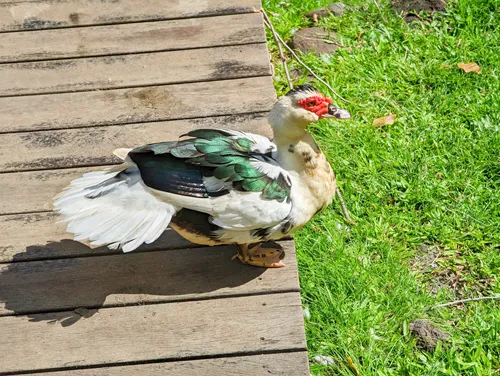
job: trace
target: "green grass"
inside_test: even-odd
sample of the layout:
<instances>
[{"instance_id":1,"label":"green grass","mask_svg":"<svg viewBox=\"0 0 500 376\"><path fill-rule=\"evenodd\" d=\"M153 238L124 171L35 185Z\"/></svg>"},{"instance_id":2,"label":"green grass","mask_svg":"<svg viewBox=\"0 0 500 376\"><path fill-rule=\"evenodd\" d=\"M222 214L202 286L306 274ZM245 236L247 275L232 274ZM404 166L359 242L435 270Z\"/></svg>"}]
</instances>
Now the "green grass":
<instances>
[{"instance_id":1,"label":"green grass","mask_svg":"<svg viewBox=\"0 0 500 376\"><path fill-rule=\"evenodd\" d=\"M336 32L342 47L335 55L305 55L303 60L353 104L336 103L352 112L353 118L347 122L324 121L312 126L311 131L334 167L340 188L357 226L347 225L337 201L296 235L303 302L312 315L305 325L313 375L354 375L346 359L351 358L360 375L493 375L500 371L500 300L471 302L461 306L427 310L435 305L457 299L500 294L500 258L500 0L451 0L446 12L432 17L423 13L423 20L410 27L390 9L388 0L344 0L351 8L343 17L320 20L319 26ZM264 0L264 4L278 32L288 41L295 29L311 24L302 14L330 2L317 0ZM431 353L420 349L407 329L410 322L419 318L427 318L452 335L452 341ZM269 44L274 56L276 70L275 85L279 95L288 90L272 36L268 34ZM389 114L397 114L395 125L379 128L372 126L373 119ZM460 62L475 62L481 66L483 74L465 73L456 66ZM331 356L336 362L328 366L315 365L313 359L317 355ZM295 83L304 83L307 78L305 72ZM304 72L298 64L290 62L291 68ZM321 84L311 81L322 91L331 95Z\"/></svg>"}]
</instances>

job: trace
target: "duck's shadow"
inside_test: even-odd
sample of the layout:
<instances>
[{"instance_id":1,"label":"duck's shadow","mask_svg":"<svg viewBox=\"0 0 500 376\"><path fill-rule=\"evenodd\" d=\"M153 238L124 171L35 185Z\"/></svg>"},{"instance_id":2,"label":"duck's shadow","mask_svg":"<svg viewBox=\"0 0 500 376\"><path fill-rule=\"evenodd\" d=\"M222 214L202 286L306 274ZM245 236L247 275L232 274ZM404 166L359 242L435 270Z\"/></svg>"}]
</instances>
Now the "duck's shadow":
<instances>
[{"instance_id":1,"label":"duck's shadow","mask_svg":"<svg viewBox=\"0 0 500 376\"><path fill-rule=\"evenodd\" d=\"M65 239L61 241L27 247L26 251L16 255L13 262L0 269L0 303L4 303L3 313L28 315L31 321L60 322L63 327L74 324L81 319L91 317L103 306L119 306L203 298L211 296L217 291L217 295L231 294L237 288L257 278L263 273L264 269L246 266L230 259L236 252L236 247L231 246L143 252L90 257L75 257L62 259L21 262L41 254L45 257L53 250L68 249L68 254L83 253L89 255L102 253L103 250L91 250L80 243Z\"/></svg>"}]
</instances>

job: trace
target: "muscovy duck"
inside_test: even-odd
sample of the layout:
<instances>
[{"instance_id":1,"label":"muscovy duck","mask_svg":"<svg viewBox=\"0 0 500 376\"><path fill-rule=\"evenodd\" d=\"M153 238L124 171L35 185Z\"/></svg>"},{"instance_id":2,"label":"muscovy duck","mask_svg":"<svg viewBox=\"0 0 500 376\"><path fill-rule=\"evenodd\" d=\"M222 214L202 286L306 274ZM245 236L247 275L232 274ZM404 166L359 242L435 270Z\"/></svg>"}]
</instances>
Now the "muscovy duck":
<instances>
[{"instance_id":1,"label":"muscovy duck","mask_svg":"<svg viewBox=\"0 0 500 376\"><path fill-rule=\"evenodd\" d=\"M291 90L279 99L270 112L269 121L274 133L274 143L264 136L231 130L202 129L189 132L179 141L157 143L130 149L119 149L114 152L123 159L123 163L103 171L88 173L73 181L55 200L55 210L63 216L68 231L74 234L75 240L89 243L90 247L107 245L111 249L121 249L125 252L133 251L142 244L154 242L168 226L193 243L206 245L237 244L241 250L234 256L244 263L262 267L282 267L284 254L281 245L273 241L287 236L303 226L316 214L332 202L336 189L335 176L326 158L306 129L307 125L323 118L350 118L350 113L332 105L332 101L310 85L301 85Z\"/></svg>"}]
</instances>

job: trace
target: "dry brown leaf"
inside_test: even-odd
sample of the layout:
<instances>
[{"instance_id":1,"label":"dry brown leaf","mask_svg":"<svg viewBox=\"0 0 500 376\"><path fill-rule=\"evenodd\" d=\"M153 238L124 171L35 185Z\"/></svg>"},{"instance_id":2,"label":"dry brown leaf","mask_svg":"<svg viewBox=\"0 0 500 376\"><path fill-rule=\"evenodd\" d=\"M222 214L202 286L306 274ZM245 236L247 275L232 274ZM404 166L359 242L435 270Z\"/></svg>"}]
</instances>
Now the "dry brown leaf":
<instances>
[{"instance_id":1,"label":"dry brown leaf","mask_svg":"<svg viewBox=\"0 0 500 376\"><path fill-rule=\"evenodd\" d=\"M465 63L461 62L456 64L458 65L457 66L467 73L472 72L474 72L478 74L481 74L481 68L477 64L473 62L469 63Z\"/></svg>"},{"instance_id":2,"label":"dry brown leaf","mask_svg":"<svg viewBox=\"0 0 500 376\"><path fill-rule=\"evenodd\" d=\"M394 122L397 116L396 114L390 114L387 116L378 118L373 121L373 126L379 126L390 125L394 124Z\"/></svg>"},{"instance_id":3,"label":"dry brown leaf","mask_svg":"<svg viewBox=\"0 0 500 376\"><path fill-rule=\"evenodd\" d=\"M355 36L357 39L358 43L361 43L362 39L361 41L361 37L365 32L364 30L360 30L359 34Z\"/></svg>"}]
</instances>

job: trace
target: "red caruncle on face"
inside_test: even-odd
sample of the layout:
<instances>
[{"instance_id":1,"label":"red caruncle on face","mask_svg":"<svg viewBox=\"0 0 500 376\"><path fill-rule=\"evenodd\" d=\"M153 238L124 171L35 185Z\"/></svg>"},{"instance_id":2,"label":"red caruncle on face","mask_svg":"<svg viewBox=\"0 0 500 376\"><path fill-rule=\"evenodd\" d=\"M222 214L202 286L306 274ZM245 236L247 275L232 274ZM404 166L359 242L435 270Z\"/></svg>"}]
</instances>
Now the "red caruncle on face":
<instances>
[{"instance_id":1,"label":"red caruncle on face","mask_svg":"<svg viewBox=\"0 0 500 376\"><path fill-rule=\"evenodd\" d=\"M332 99L319 95L315 95L303 99L297 102L298 105L307 110L314 113L320 117L328 112L328 105L332 103Z\"/></svg>"}]
</instances>

